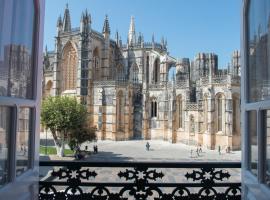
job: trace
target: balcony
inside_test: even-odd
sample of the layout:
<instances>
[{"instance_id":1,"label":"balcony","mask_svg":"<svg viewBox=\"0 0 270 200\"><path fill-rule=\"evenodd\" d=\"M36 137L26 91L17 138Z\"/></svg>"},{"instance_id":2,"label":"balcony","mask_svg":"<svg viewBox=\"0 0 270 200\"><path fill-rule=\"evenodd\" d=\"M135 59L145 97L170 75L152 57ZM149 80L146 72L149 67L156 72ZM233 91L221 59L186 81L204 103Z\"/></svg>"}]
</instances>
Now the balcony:
<instances>
[{"instance_id":1,"label":"balcony","mask_svg":"<svg viewBox=\"0 0 270 200\"><path fill-rule=\"evenodd\" d=\"M240 178L241 162L96 162L62 161L40 161L40 171L43 175L40 176L39 200L58 199L85 199L108 200L125 200L129 199L144 200L152 199L159 200L184 200L203 199L232 200L241 199L241 182Z\"/></svg>"}]
</instances>

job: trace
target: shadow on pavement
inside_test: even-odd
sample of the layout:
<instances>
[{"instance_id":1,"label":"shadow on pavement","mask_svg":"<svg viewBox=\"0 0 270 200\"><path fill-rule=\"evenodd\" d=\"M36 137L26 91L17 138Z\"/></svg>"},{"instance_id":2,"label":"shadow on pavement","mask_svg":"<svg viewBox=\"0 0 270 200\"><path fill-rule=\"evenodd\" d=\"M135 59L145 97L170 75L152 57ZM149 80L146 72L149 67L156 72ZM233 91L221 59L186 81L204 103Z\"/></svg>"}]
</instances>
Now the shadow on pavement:
<instances>
[{"instance_id":1,"label":"shadow on pavement","mask_svg":"<svg viewBox=\"0 0 270 200\"><path fill-rule=\"evenodd\" d=\"M89 155L88 156L85 160L86 161L106 161L110 162L119 161L121 162L126 161L131 161L134 159L131 157L126 157L122 155L124 154L118 154L111 152L104 151L100 151L96 154L93 154L93 153Z\"/></svg>"}]
</instances>

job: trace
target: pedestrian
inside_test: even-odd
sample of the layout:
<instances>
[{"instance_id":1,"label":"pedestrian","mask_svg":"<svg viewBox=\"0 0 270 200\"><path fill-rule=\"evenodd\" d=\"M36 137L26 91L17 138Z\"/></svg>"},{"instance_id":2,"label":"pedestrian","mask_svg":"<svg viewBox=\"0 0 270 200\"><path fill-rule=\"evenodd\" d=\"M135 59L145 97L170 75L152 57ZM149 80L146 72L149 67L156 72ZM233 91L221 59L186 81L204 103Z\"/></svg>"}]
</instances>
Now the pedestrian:
<instances>
[{"instance_id":1,"label":"pedestrian","mask_svg":"<svg viewBox=\"0 0 270 200\"><path fill-rule=\"evenodd\" d=\"M228 153L232 152L231 151L231 149L229 145L228 147Z\"/></svg>"},{"instance_id":2,"label":"pedestrian","mask_svg":"<svg viewBox=\"0 0 270 200\"><path fill-rule=\"evenodd\" d=\"M96 153L96 146L94 144L93 149L95 155Z\"/></svg>"},{"instance_id":3,"label":"pedestrian","mask_svg":"<svg viewBox=\"0 0 270 200\"><path fill-rule=\"evenodd\" d=\"M221 146L219 144L218 149L219 155L221 155Z\"/></svg>"},{"instance_id":4,"label":"pedestrian","mask_svg":"<svg viewBox=\"0 0 270 200\"><path fill-rule=\"evenodd\" d=\"M23 153L24 157L25 156L27 152L26 146L24 144Z\"/></svg>"},{"instance_id":5,"label":"pedestrian","mask_svg":"<svg viewBox=\"0 0 270 200\"><path fill-rule=\"evenodd\" d=\"M149 151L150 147L150 145L148 141L146 144L146 150Z\"/></svg>"},{"instance_id":6,"label":"pedestrian","mask_svg":"<svg viewBox=\"0 0 270 200\"><path fill-rule=\"evenodd\" d=\"M199 153L199 148L197 147L196 151L198 158L200 156Z\"/></svg>"},{"instance_id":7,"label":"pedestrian","mask_svg":"<svg viewBox=\"0 0 270 200\"><path fill-rule=\"evenodd\" d=\"M21 144L20 152L21 151L22 153L24 149L23 146L25 145Z\"/></svg>"},{"instance_id":8,"label":"pedestrian","mask_svg":"<svg viewBox=\"0 0 270 200\"><path fill-rule=\"evenodd\" d=\"M200 143L199 148L199 153L202 153L202 148Z\"/></svg>"}]
</instances>

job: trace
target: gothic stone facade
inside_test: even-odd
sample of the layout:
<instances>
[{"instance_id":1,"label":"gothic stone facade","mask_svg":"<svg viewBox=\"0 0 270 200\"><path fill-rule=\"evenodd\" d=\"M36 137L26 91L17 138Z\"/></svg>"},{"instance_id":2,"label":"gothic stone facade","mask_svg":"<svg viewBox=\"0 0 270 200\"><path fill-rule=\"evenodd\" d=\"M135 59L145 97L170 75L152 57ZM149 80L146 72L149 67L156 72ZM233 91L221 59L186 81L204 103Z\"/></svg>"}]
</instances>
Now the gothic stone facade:
<instances>
[{"instance_id":1,"label":"gothic stone facade","mask_svg":"<svg viewBox=\"0 0 270 200\"><path fill-rule=\"evenodd\" d=\"M219 146L225 148L229 146L233 149L240 149L240 78L239 51L234 51L229 69L218 69L218 56L212 53L199 53L192 62L187 58L177 60L168 54L166 40L162 39L161 42L156 42L153 35L151 43L144 42L143 34L135 34L134 18L132 16L129 31L127 44L123 44L120 36L116 32L115 40L111 39L108 17L105 18L102 34L91 28L91 16L87 11L83 13L79 28L71 28L71 21L68 7L66 7L63 20L60 16L57 23L57 35L55 41L55 50L50 52L46 51L44 57L44 69L43 92L44 98L49 95L72 95L86 105L89 113L89 126L97 126L97 134L99 139L121 140L138 139L155 139L166 140L174 143L179 142L196 145L201 145L214 150Z\"/></svg>"}]
</instances>

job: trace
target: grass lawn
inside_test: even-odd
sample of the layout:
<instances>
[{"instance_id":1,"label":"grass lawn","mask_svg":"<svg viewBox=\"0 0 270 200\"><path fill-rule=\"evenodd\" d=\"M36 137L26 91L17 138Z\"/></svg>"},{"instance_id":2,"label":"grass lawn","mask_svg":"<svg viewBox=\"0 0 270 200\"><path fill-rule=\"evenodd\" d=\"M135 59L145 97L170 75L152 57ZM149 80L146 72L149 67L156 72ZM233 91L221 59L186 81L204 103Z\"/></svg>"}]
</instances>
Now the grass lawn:
<instances>
[{"instance_id":1,"label":"grass lawn","mask_svg":"<svg viewBox=\"0 0 270 200\"><path fill-rule=\"evenodd\" d=\"M47 146L47 154L50 155L56 155L57 153L56 148L54 147L49 146L48 148ZM73 155L74 153L73 151L69 149L65 149L64 152L65 155ZM46 147L44 146L40 146L40 154L45 154L46 150Z\"/></svg>"}]
</instances>

